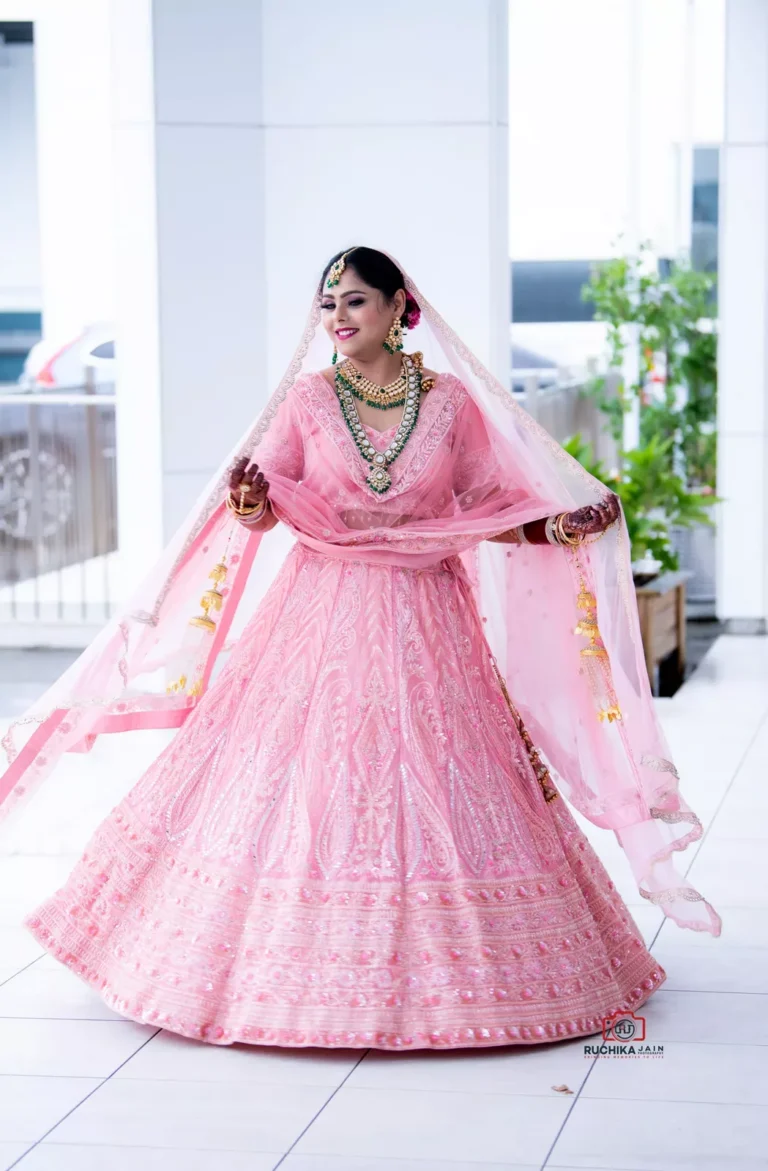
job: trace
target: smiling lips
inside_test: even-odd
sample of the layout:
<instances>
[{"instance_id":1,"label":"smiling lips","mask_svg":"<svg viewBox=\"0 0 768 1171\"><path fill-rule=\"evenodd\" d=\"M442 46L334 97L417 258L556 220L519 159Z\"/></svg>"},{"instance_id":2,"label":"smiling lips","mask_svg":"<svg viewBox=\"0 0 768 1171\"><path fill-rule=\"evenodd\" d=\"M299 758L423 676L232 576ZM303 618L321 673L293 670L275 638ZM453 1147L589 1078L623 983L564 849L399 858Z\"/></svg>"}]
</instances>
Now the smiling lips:
<instances>
[{"instance_id":1,"label":"smiling lips","mask_svg":"<svg viewBox=\"0 0 768 1171\"><path fill-rule=\"evenodd\" d=\"M337 337L342 340L346 340L358 332L359 332L357 328L344 328L336 331Z\"/></svg>"}]
</instances>

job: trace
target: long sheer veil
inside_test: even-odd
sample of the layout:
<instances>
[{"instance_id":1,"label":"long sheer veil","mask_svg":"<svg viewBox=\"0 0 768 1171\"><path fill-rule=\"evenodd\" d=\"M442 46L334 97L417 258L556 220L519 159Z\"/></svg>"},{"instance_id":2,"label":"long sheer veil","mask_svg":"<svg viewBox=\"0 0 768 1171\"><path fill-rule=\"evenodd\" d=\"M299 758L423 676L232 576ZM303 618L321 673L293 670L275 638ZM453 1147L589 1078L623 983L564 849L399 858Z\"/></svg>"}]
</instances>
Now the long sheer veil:
<instances>
[{"instance_id":1,"label":"long sheer veil","mask_svg":"<svg viewBox=\"0 0 768 1171\"><path fill-rule=\"evenodd\" d=\"M16 814L65 752L87 751L100 733L180 726L203 699L214 668L251 608L249 594L264 592L279 564L280 537L248 533L232 519L224 504L231 460L246 452L267 472L273 509L293 537L334 557L370 559L417 568L459 553L467 568L492 655L514 702L563 795L593 824L614 830L629 859L641 894L683 927L720 934L720 917L678 871L674 855L702 836L702 824L682 798L678 776L656 716L645 667L631 573L629 540L623 518L600 539L575 551L488 541L513 525L597 501L606 491L546 433L466 346L406 274L405 285L421 308L421 322L407 337L409 351L422 351L426 368L454 374L465 387L471 426L456 417L456 473L451 500L430 495L429 435L411 462L408 492L374 499L365 511L351 509L341 500L311 491L297 475L288 421L295 384L328 363L327 340L320 328L319 288L315 288L307 324L288 368L253 425L226 459L135 596L48 692L10 729L3 742L9 764L0 781L0 819ZM433 416L451 408L435 400ZM343 427L340 411L326 426Z\"/></svg>"}]
</instances>

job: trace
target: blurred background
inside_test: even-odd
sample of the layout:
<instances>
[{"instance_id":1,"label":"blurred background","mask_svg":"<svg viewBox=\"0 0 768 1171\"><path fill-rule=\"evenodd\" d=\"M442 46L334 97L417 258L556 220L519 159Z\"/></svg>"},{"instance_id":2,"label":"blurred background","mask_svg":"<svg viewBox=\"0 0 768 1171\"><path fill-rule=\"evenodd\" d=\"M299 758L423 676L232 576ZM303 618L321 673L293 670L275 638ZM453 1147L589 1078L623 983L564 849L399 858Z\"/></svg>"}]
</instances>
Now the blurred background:
<instances>
[{"instance_id":1,"label":"blurred background","mask_svg":"<svg viewBox=\"0 0 768 1171\"><path fill-rule=\"evenodd\" d=\"M316 276L331 253L359 242L393 251L463 337L556 438L622 496L630 529L649 674L657 693L671 695L718 633L764 634L768 612L768 352L765 345L768 272L768 7L763 0L396 0L345 7L298 0L0 0L0 649L3 715L19 709L83 647L153 561L218 464L274 388L300 333Z\"/></svg>"}]
</instances>

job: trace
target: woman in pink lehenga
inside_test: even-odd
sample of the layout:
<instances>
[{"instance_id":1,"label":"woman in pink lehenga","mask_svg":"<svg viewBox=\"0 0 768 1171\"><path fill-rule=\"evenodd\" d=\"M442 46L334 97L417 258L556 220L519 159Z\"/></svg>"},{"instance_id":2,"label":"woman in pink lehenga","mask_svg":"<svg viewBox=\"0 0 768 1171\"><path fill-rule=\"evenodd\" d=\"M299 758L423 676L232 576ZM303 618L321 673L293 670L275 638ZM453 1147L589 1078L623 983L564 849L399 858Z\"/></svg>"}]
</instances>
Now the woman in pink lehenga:
<instances>
[{"instance_id":1,"label":"woman in pink lehenga","mask_svg":"<svg viewBox=\"0 0 768 1171\"><path fill-rule=\"evenodd\" d=\"M2 796L12 805L64 750L87 749L98 733L150 726L182 726L172 743L97 829L66 884L25 919L37 939L127 1017L211 1042L392 1048L447 1047L529 1043L600 1031L604 1016L639 1007L666 978L560 793L595 823L616 830L644 894L684 927L720 933L719 916L674 870L672 854L700 836L702 826L683 800L653 709L639 641L624 523L617 503L530 420L460 342L388 256L357 247L328 264L297 356L255 427L195 511L140 600L112 625L29 718L32 733L20 749L13 738ZM297 538L223 668L210 679L263 534L282 520ZM401 352L403 329L420 326L422 348L457 373L436 372ZM319 373L309 371L319 319L334 344L334 365ZM192 603L213 560L213 585L193 626L188 625Z\"/></svg>"}]
</instances>

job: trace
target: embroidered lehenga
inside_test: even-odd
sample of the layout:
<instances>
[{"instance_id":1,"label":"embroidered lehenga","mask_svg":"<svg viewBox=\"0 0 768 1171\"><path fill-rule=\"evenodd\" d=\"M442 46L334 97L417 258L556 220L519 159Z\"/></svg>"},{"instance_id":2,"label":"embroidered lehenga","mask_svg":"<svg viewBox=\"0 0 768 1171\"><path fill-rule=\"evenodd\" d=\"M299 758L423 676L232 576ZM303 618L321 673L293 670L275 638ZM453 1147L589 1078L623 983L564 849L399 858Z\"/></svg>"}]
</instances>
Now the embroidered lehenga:
<instances>
[{"instance_id":1,"label":"embroidered lehenga","mask_svg":"<svg viewBox=\"0 0 768 1171\"><path fill-rule=\"evenodd\" d=\"M162 694L136 682L177 657L159 653L163 608L186 575L199 594L201 566L224 555L235 580L221 605L235 607L259 540L231 529L216 492L189 528L151 594L157 609L134 609L118 623L77 677L81 696L87 672L119 650L128 686L97 715L84 698L39 719L10 780L44 770L53 741L81 749L99 732L149 725L181 726L174 740L98 828L65 885L26 917L34 936L124 1016L212 1042L400 1049L532 1043L600 1031L604 1016L641 1006L666 977L567 806L564 793L591 819L616 829L643 878L642 892L688 928L719 932L718 915L671 868L673 853L702 832L681 797L659 732L642 731L649 788L600 785L620 751L642 757L624 733L627 667L610 677L609 707L579 653L577 597L604 598L595 561L571 571L562 550L493 547L504 573L517 575L519 608L532 607L518 636L493 649L488 635L505 606L484 584L479 542L522 518L551 513L551 487L528 451L509 474L491 420L465 379L443 372L428 393L407 447L391 466L392 487L377 499L332 387L322 374L293 369L267 412L269 425L248 440L270 479L273 508L297 539L217 674L210 676L228 624L191 647L183 686ZM549 660L549 710L571 713L577 732L550 727L539 684ZM369 443L383 452L393 435L366 429ZM569 609L560 614L554 581L571 591ZM585 644L602 649L610 667L610 633ZM543 564L551 587L531 601ZM463 512L447 540L440 521ZM534 671L528 638L539 638ZM179 624L174 653L187 644Z\"/></svg>"}]
</instances>

